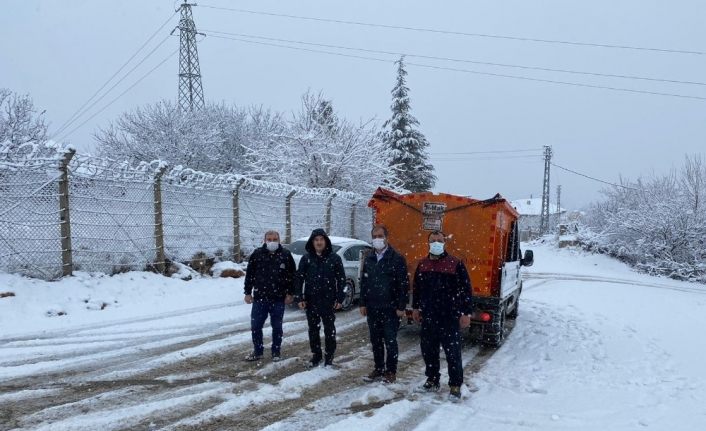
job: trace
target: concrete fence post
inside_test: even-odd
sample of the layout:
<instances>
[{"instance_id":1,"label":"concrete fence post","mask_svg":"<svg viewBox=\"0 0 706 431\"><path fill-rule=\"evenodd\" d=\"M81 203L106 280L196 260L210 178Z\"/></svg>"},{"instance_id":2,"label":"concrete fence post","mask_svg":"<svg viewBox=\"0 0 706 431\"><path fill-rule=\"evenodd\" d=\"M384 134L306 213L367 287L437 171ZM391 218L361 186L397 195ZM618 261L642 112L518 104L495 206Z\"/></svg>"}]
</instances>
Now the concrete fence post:
<instances>
[{"instance_id":1,"label":"concrete fence post","mask_svg":"<svg viewBox=\"0 0 706 431\"><path fill-rule=\"evenodd\" d=\"M166 165L161 165L155 173L153 182L154 204L154 233L156 257L155 266L160 273L164 273L166 270L166 259L164 241L163 219L161 187L162 177L167 167Z\"/></svg>"},{"instance_id":2,"label":"concrete fence post","mask_svg":"<svg viewBox=\"0 0 706 431\"><path fill-rule=\"evenodd\" d=\"M62 257L62 276L72 276L73 270L71 232L70 213L69 179L68 174L68 165L76 153L75 149L70 149L64 155L60 163L59 193L60 217L60 226Z\"/></svg>"},{"instance_id":3,"label":"concrete fence post","mask_svg":"<svg viewBox=\"0 0 706 431\"><path fill-rule=\"evenodd\" d=\"M284 244L291 244L292 240L292 213L291 202L293 197L296 193L296 190L292 190L286 197L285 204L285 235Z\"/></svg>"},{"instance_id":4,"label":"concrete fence post","mask_svg":"<svg viewBox=\"0 0 706 431\"><path fill-rule=\"evenodd\" d=\"M239 202L240 190L245 181L246 180L241 178L237 183L233 190L232 196L233 226L233 258L235 262L241 262L242 260L240 229L240 207Z\"/></svg>"},{"instance_id":5,"label":"concrete fence post","mask_svg":"<svg viewBox=\"0 0 706 431\"><path fill-rule=\"evenodd\" d=\"M350 237L352 238L356 238L355 226L356 222L356 208L357 204L355 203L351 205L350 222Z\"/></svg>"},{"instance_id":6,"label":"concrete fence post","mask_svg":"<svg viewBox=\"0 0 706 431\"><path fill-rule=\"evenodd\" d=\"M331 236L332 220L332 204L335 197L336 197L336 193L333 193L329 198L326 204L325 219L325 229L327 234Z\"/></svg>"}]
</instances>

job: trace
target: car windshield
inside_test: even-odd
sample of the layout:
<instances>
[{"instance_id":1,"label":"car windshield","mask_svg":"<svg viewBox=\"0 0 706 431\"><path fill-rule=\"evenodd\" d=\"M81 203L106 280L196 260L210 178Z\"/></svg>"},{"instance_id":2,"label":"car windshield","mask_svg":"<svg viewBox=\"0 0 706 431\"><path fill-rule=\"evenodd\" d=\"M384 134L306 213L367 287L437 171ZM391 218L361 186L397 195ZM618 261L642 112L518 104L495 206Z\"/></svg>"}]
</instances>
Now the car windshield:
<instances>
[{"instance_id":1,"label":"car windshield","mask_svg":"<svg viewBox=\"0 0 706 431\"><path fill-rule=\"evenodd\" d=\"M302 255L306 254L306 249L305 249L307 241L301 240L300 241L296 241L291 244L285 247L293 254ZM340 250L341 246L332 244L333 251L336 252Z\"/></svg>"}]
</instances>

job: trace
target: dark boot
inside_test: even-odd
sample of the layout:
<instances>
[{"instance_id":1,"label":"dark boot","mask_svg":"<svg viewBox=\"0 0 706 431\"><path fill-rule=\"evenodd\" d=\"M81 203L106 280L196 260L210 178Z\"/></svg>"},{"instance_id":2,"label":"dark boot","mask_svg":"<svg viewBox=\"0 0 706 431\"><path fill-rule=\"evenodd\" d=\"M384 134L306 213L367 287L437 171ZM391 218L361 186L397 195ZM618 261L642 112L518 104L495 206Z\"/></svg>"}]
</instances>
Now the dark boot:
<instances>
[{"instance_id":1,"label":"dark boot","mask_svg":"<svg viewBox=\"0 0 706 431\"><path fill-rule=\"evenodd\" d=\"M318 367L321 362L322 358L320 355L315 355L317 354L313 355L309 362L307 363L307 367L310 368Z\"/></svg>"},{"instance_id":2,"label":"dark boot","mask_svg":"<svg viewBox=\"0 0 706 431\"><path fill-rule=\"evenodd\" d=\"M261 360L263 357L262 353L261 355L260 353L259 355L254 352L252 352L244 358L245 361L250 362L255 362Z\"/></svg>"},{"instance_id":3,"label":"dark boot","mask_svg":"<svg viewBox=\"0 0 706 431\"><path fill-rule=\"evenodd\" d=\"M450 386L450 390L448 398L450 402L460 402L462 397L462 394L460 386Z\"/></svg>"},{"instance_id":4,"label":"dark boot","mask_svg":"<svg viewBox=\"0 0 706 431\"><path fill-rule=\"evenodd\" d=\"M326 354L325 356L324 365L326 367L332 366L333 364L333 355Z\"/></svg>"},{"instance_id":5,"label":"dark boot","mask_svg":"<svg viewBox=\"0 0 706 431\"><path fill-rule=\"evenodd\" d=\"M426 382L419 388L423 392L438 392L440 388L439 378L428 378Z\"/></svg>"},{"instance_id":6,"label":"dark boot","mask_svg":"<svg viewBox=\"0 0 706 431\"><path fill-rule=\"evenodd\" d=\"M385 374L381 371L383 370L375 369L374 369L371 373L363 378L364 382L370 383L382 380Z\"/></svg>"}]
</instances>

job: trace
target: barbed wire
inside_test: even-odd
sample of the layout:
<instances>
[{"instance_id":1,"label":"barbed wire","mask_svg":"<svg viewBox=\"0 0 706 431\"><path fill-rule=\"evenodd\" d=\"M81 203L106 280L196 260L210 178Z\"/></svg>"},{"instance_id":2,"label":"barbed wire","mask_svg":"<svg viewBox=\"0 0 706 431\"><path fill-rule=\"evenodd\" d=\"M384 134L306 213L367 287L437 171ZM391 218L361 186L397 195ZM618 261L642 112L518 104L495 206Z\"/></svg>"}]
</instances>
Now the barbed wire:
<instances>
[{"instance_id":1,"label":"barbed wire","mask_svg":"<svg viewBox=\"0 0 706 431\"><path fill-rule=\"evenodd\" d=\"M264 230L277 229L284 234L290 222L292 238L308 236L312 229L328 224L333 235L367 235L373 220L365 198L356 193L328 188L311 188L265 181L235 174L216 174L178 166L172 167L162 160L147 161L120 160L77 153L72 148L49 144L18 147L0 146L0 270L50 279L59 278L67 264L62 257L61 217L62 212L61 169L67 161L71 235L70 253L74 270L111 273L146 269L158 259L158 226L162 227L161 236L166 259L188 263L200 253L228 258L239 256L238 250L248 253L261 245ZM161 201L155 201L156 186L160 177ZM287 196L291 204L289 214L285 209ZM157 211L161 211L161 224L157 224ZM236 238L236 216L239 221Z\"/></svg>"}]
</instances>

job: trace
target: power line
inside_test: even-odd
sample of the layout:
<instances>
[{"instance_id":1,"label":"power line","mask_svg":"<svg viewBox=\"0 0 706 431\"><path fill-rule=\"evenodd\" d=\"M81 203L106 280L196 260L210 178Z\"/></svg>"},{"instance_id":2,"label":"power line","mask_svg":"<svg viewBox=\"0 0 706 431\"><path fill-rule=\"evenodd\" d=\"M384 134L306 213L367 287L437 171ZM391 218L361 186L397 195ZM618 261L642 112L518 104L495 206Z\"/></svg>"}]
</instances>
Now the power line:
<instances>
[{"instance_id":1,"label":"power line","mask_svg":"<svg viewBox=\"0 0 706 431\"><path fill-rule=\"evenodd\" d=\"M362 52L399 56L403 55L407 57L434 60L490 66L561 73L590 76L636 80L677 84L702 86L706 86L706 82L691 81L630 75L614 74L566 69L531 66L515 64L502 63L465 59L417 54L395 51L388 51L345 46L301 41L247 34L226 32L213 30L203 30L206 32L224 35L257 39L280 42L292 43L302 45L314 46Z\"/></svg>"},{"instance_id":2,"label":"power line","mask_svg":"<svg viewBox=\"0 0 706 431\"><path fill-rule=\"evenodd\" d=\"M74 112L71 115L57 130L54 134L57 135L67 127L68 127L76 115L85 107L130 63L154 38L173 18L177 12L174 12L133 54L129 57L127 61L123 63L117 71L111 75L95 93L90 97Z\"/></svg>"},{"instance_id":3,"label":"power line","mask_svg":"<svg viewBox=\"0 0 706 431\"><path fill-rule=\"evenodd\" d=\"M570 173L595 181L612 186L636 191L640 191L640 189L619 184L613 183L596 178L576 171L558 165L552 162L551 165L558 168Z\"/></svg>"},{"instance_id":4,"label":"power line","mask_svg":"<svg viewBox=\"0 0 706 431\"><path fill-rule=\"evenodd\" d=\"M59 140L65 139L88 122L106 109L128 92L142 81L153 72L159 68L176 54L179 52L179 48L170 54L155 66L142 76L135 82L121 93L84 121L67 133L64 134Z\"/></svg>"},{"instance_id":5,"label":"power line","mask_svg":"<svg viewBox=\"0 0 706 431\"><path fill-rule=\"evenodd\" d=\"M422 32L460 36L500 39L527 42L531 42L577 46L606 48L628 50L648 51L666 53L698 55L704 55L706 52L693 50L673 49L624 45L617 44L597 43L535 38L483 33L474 33L428 28L395 25L325 18L296 15L252 10L247 9L222 7L209 5L199 4L200 7L242 13L302 20L371 27Z\"/></svg>"},{"instance_id":6,"label":"power line","mask_svg":"<svg viewBox=\"0 0 706 431\"><path fill-rule=\"evenodd\" d=\"M140 66L158 49L163 45L170 36L171 35L167 35L164 39L149 52L134 66L123 76L106 91L98 98L94 101L87 107L77 116L63 127L64 131L68 127L75 122L89 111L103 99L114 89L126 79L134 71ZM57 130L56 134L60 133ZM67 134L64 134L65 137Z\"/></svg>"},{"instance_id":7,"label":"power line","mask_svg":"<svg viewBox=\"0 0 706 431\"><path fill-rule=\"evenodd\" d=\"M485 72L467 69L439 66L419 63L407 62L406 65L438 70L450 71L503 78L570 86L632 93L688 99L701 100L706 100L706 97L653 91L632 89L619 87L598 85L582 83L528 77L519 75L512 75L489 72ZM285 45L268 42L258 41L215 35L211 34L210 37L266 46L270 46L308 52L319 53L344 57L389 63L391 60L337 52L292 46Z\"/></svg>"},{"instance_id":8,"label":"power line","mask_svg":"<svg viewBox=\"0 0 706 431\"><path fill-rule=\"evenodd\" d=\"M535 148L533 149L527 149L505 150L499 150L479 151L457 152L431 152L430 155L458 155L481 154L507 153L532 152L539 152L543 151L539 148Z\"/></svg>"},{"instance_id":9,"label":"power line","mask_svg":"<svg viewBox=\"0 0 706 431\"><path fill-rule=\"evenodd\" d=\"M541 157L540 153L536 155L523 155L493 156L487 156L465 157L451 157L445 156L439 157L431 156L431 160L455 160L462 161L485 160L496 160L519 159L535 159L539 160Z\"/></svg>"}]
</instances>

